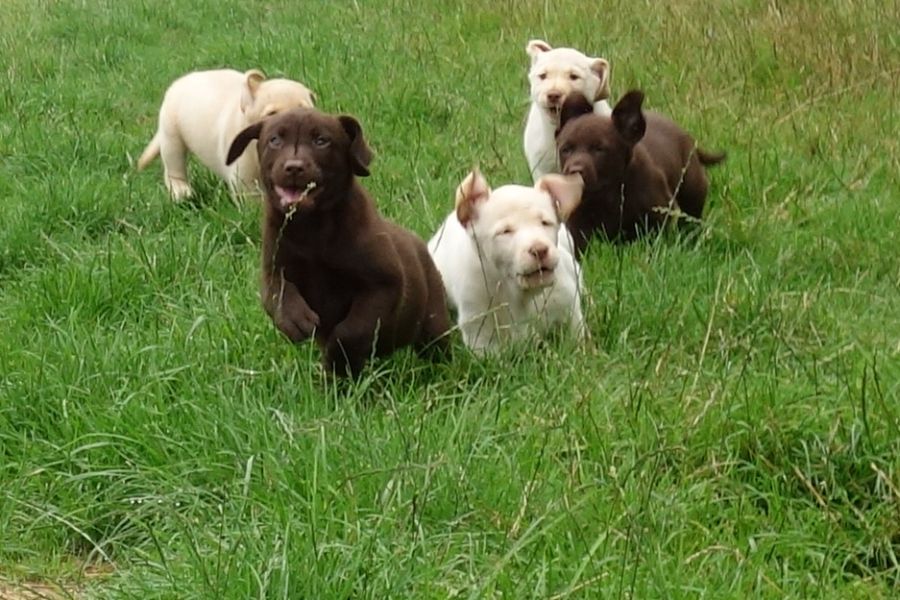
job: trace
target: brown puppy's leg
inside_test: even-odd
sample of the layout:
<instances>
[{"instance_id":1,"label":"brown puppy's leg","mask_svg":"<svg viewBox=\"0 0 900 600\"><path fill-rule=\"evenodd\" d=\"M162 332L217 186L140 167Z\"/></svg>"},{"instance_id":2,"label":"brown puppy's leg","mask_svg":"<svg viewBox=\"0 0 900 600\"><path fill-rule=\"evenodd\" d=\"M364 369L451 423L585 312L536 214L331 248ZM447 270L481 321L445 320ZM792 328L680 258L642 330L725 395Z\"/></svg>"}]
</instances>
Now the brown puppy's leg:
<instances>
[{"instance_id":1,"label":"brown puppy's leg","mask_svg":"<svg viewBox=\"0 0 900 600\"><path fill-rule=\"evenodd\" d=\"M684 173L677 197L678 206L686 214L696 219L701 219L708 188L708 180L704 170L695 153L690 157L688 166Z\"/></svg>"},{"instance_id":2,"label":"brown puppy's leg","mask_svg":"<svg viewBox=\"0 0 900 600\"><path fill-rule=\"evenodd\" d=\"M425 272L427 280L428 297L425 307L426 311L420 338L416 345L417 352L433 361L447 355L450 347L449 336L450 323L442 279L436 269L430 264L426 264ZM426 256L425 258L430 261L430 257Z\"/></svg>"},{"instance_id":3,"label":"brown puppy's leg","mask_svg":"<svg viewBox=\"0 0 900 600\"><path fill-rule=\"evenodd\" d=\"M695 146L691 155L688 169L685 171L684 178L678 197L679 206L683 212L695 218L701 219L709 186L709 181L705 166L713 166L723 161L726 157L726 153L709 153Z\"/></svg>"},{"instance_id":4,"label":"brown puppy's leg","mask_svg":"<svg viewBox=\"0 0 900 600\"><path fill-rule=\"evenodd\" d=\"M673 200L677 201L675 194L670 188L668 181L663 171L653 165L646 165L639 173L635 173L626 185L631 187L631 195L629 203L623 200L623 207L625 211L623 218L622 241L632 241L645 234L662 228L668 223Z\"/></svg>"},{"instance_id":5,"label":"brown puppy's leg","mask_svg":"<svg viewBox=\"0 0 900 600\"><path fill-rule=\"evenodd\" d=\"M390 326L390 319L397 300L398 286L384 286L355 298L345 319L336 325L325 344L323 362L326 370L340 375L358 376L366 361L373 354L373 345L380 336L390 335L384 328Z\"/></svg>"},{"instance_id":6,"label":"brown puppy's leg","mask_svg":"<svg viewBox=\"0 0 900 600\"><path fill-rule=\"evenodd\" d=\"M319 316L311 309L294 284L284 279L283 274L279 272L272 275L264 275L261 290L261 300L266 311L270 316L278 329L293 342L300 342L311 336L315 328L319 326Z\"/></svg>"},{"instance_id":7,"label":"brown puppy's leg","mask_svg":"<svg viewBox=\"0 0 900 600\"><path fill-rule=\"evenodd\" d=\"M279 267L276 257L282 225L268 218L264 223L261 260L261 284L260 295L263 306L279 330L293 342L299 342L307 339L320 324L318 314L310 308L308 304L294 284L284 278L283 269Z\"/></svg>"}]
</instances>

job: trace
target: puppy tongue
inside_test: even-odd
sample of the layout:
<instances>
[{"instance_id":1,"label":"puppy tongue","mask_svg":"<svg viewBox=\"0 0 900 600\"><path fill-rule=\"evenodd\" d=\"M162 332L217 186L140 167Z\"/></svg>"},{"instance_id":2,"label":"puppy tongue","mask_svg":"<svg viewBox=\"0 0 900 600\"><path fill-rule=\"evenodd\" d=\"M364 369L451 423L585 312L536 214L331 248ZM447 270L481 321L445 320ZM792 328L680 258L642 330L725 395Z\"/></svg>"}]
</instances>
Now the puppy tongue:
<instances>
[{"instance_id":1,"label":"puppy tongue","mask_svg":"<svg viewBox=\"0 0 900 600\"><path fill-rule=\"evenodd\" d=\"M287 201L295 201L299 198L301 191L297 188L287 188L276 185L275 189L281 199Z\"/></svg>"},{"instance_id":2,"label":"puppy tongue","mask_svg":"<svg viewBox=\"0 0 900 600\"><path fill-rule=\"evenodd\" d=\"M309 197L309 193L318 186L314 181L310 181L304 189L291 187L287 188L275 185L275 190L278 195L282 209L286 209L301 203Z\"/></svg>"},{"instance_id":3,"label":"puppy tongue","mask_svg":"<svg viewBox=\"0 0 900 600\"><path fill-rule=\"evenodd\" d=\"M297 188L285 188L276 185L275 189L279 197L282 207L288 207L301 201L305 195L305 192Z\"/></svg>"}]
</instances>

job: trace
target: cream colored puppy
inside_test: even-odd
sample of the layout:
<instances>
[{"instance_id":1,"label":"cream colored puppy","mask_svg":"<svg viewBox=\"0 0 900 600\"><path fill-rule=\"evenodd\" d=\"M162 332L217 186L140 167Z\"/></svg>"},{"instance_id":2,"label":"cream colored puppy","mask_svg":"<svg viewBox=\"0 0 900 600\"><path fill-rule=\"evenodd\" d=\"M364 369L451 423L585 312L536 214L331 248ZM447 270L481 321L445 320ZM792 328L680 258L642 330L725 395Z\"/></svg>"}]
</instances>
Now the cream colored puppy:
<instances>
[{"instance_id":1,"label":"cream colored puppy","mask_svg":"<svg viewBox=\"0 0 900 600\"><path fill-rule=\"evenodd\" d=\"M189 150L207 167L227 182L234 194L255 190L259 172L258 156L254 148L246 152L232 165L226 165L227 152L235 136L248 126L266 117L286 109L298 107L313 107L313 94L303 84L287 79L267 79L261 71L253 69L244 73L229 69L192 72L178 79L167 89L160 110L158 130L138 160L138 169L143 169L158 155L162 157L165 185L175 200L190 197L192 190L187 179L186 155Z\"/></svg>"},{"instance_id":2,"label":"cream colored puppy","mask_svg":"<svg viewBox=\"0 0 900 600\"><path fill-rule=\"evenodd\" d=\"M566 96L572 93L580 93L593 102L595 114L610 115L612 111L606 100L610 94L609 88L610 68L608 61L602 58L591 58L572 48L553 48L543 40L530 40L525 49L532 60L528 76L530 82L531 104L524 134L524 148L530 171L535 181L546 174L559 172L559 168L555 140L555 132L559 125L559 113Z\"/></svg>"},{"instance_id":3,"label":"cream colored puppy","mask_svg":"<svg viewBox=\"0 0 900 600\"><path fill-rule=\"evenodd\" d=\"M567 329L578 338L584 337L584 324L580 303L581 271L573 256L571 237L562 222L580 203L583 184L580 176L546 175L533 186L507 185L492 191L477 168L465 178L456 191L456 207L429 242L428 247L443 280L450 304L455 307L464 342L473 351L480 353L557 328Z\"/></svg>"}]
</instances>

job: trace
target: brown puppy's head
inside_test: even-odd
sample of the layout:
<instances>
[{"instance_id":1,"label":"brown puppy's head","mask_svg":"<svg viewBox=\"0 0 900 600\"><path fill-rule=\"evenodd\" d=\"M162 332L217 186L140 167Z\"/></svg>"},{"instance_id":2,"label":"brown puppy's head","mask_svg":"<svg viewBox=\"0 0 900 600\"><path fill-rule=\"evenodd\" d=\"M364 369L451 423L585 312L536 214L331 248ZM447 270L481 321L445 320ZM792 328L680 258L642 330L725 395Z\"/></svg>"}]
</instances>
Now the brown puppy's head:
<instances>
[{"instance_id":1,"label":"brown puppy's head","mask_svg":"<svg viewBox=\"0 0 900 600\"><path fill-rule=\"evenodd\" d=\"M310 108L295 108L269 117L244 129L234 139L228 153L226 164L231 164L241 155L252 140L258 140L257 148L259 156L261 183L270 203L281 212L293 210L327 209L344 197L355 176L368 176L372 153L363 136L361 127L355 118L346 115L332 116Z\"/></svg>"},{"instance_id":2,"label":"brown puppy's head","mask_svg":"<svg viewBox=\"0 0 900 600\"><path fill-rule=\"evenodd\" d=\"M587 189L619 185L623 181L626 170L631 160L634 147L644 136L646 124L642 111L643 93L639 91L630 91L616 104L611 118L594 114L592 104L581 95L573 94L567 97L561 111L560 128L555 135L562 172L566 174L581 174Z\"/></svg>"}]
</instances>

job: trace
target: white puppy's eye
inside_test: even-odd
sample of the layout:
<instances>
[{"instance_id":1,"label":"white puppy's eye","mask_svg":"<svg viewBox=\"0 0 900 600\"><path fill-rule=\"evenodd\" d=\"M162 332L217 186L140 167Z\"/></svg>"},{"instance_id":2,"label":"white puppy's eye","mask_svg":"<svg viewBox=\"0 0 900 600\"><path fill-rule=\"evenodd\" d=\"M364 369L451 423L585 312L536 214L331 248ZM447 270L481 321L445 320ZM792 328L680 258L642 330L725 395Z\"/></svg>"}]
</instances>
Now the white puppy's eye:
<instances>
[{"instance_id":1,"label":"white puppy's eye","mask_svg":"<svg viewBox=\"0 0 900 600\"><path fill-rule=\"evenodd\" d=\"M547 227L555 226L555 223L547 219L543 219L542 222L542 226Z\"/></svg>"},{"instance_id":2,"label":"white puppy's eye","mask_svg":"<svg viewBox=\"0 0 900 600\"><path fill-rule=\"evenodd\" d=\"M509 226L507 226L497 231L496 236L505 236L514 233L514 229Z\"/></svg>"},{"instance_id":3,"label":"white puppy's eye","mask_svg":"<svg viewBox=\"0 0 900 600\"><path fill-rule=\"evenodd\" d=\"M276 135L271 136L268 142L269 146L273 148L280 148L282 145L282 140L280 136L276 134Z\"/></svg>"},{"instance_id":4,"label":"white puppy's eye","mask_svg":"<svg viewBox=\"0 0 900 600\"><path fill-rule=\"evenodd\" d=\"M543 72L539 74L538 75L539 80L546 80L546 79L548 75L546 72Z\"/></svg>"},{"instance_id":5,"label":"white puppy's eye","mask_svg":"<svg viewBox=\"0 0 900 600\"><path fill-rule=\"evenodd\" d=\"M581 78L579 74L575 73L570 73L569 75L569 79L572 81L576 81L580 79Z\"/></svg>"},{"instance_id":6,"label":"white puppy's eye","mask_svg":"<svg viewBox=\"0 0 900 600\"><path fill-rule=\"evenodd\" d=\"M315 146L324 148L330 144L331 140L324 136L318 136L314 138L313 142Z\"/></svg>"}]
</instances>

